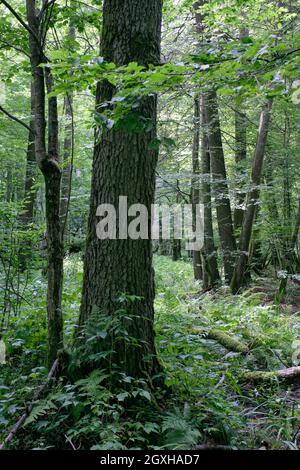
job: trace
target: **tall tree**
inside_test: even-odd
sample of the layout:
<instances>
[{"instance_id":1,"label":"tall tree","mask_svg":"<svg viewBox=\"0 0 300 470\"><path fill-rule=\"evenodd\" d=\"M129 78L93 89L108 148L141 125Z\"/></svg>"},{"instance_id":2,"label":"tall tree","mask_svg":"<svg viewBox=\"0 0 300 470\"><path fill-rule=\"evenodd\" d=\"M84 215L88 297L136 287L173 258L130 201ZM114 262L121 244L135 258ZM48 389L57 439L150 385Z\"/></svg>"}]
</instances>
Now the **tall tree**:
<instances>
[{"instance_id":1,"label":"tall tree","mask_svg":"<svg viewBox=\"0 0 300 470\"><path fill-rule=\"evenodd\" d=\"M260 116L260 122L258 131L256 147L253 159L251 179L251 188L247 196L246 209L244 216L239 245L239 258L238 258L231 284L232 291L236 293L239 289L244 281L244 277L248 262L249 254L249 249L255 216L259 201L260 189L260 184L263 166L266 145L271 115L271 111L273 102L270 98L264 106Z\"/></svg>"},{"instance_id":2,"label":"tall tree","mask_svg":"<svg viewBox=\"0 0 300 470\"><path fill-rule=\"evenodd\" d=\"M246 196L244 191L240 189L241 185L243 185L243 180L245 171L244 167L247 156L247 120L245 114L238 110L235 110L235 146L236 180L237 185L238 189L236 193L236 206L234 212L234 223L235 229L239 229L242 226L244 213L243 206Z\"/></svg>"},{"instance_id":3,"label":"tall tree","mask_svg":"<svg viewBox=\"0 0 300 470\"><path fill-rule=\"evenodd\" d=\"M24 203L24 207L21 216L21 224L26 227L33 222L34 216L34 206L36 194L36 191L34 190L34 186L36 182L36 171L35 148L35 141L34 120L34 116L33 87L31 84L31 115L29 127L27 152L26 153L26 173L25 178Z\"/></svg>"},{"instance_id":4,"label":"tall tree","mask_svg":"<svg viewBox=\"0 0 300 470\"><path fill-rule=\"evenodd\" d=\"M218 268L217 255L217 250L215 246L214 238L211 192L211 174L210 155L208 142L206 117L204 96L202 94L201 101L201 156L202 194L202 202L204 206L204 246L202 251L203 267L203 275L204 289L208 289L217 285L220 281L220 276Z\"/></svg>"},{"instance_id":5,"label":"tall tree","mask_svg":"<svg viewBox=\"0 0 300 470\"><path fill-rule=\"evenodd\" d=\"M200 138L200 100L198 94L194 99L194 131L193 138L192 161L192 166L191 197L192 206L193 214L193 230L195 233L196 227L196 208L200 201L200 162L199 158ZM201 252L198 250L193 250L193 262L194 276L196 280L202 280L203 276L202 264L201 257Z\"/></svg>"},{"instance_id":6,"label":"tall tree","mask_svg":"<svg viewBox=\"0 0 300 470\"><path fill-rule=\"evenodd\" d=\"M46 218L47 229L48 275L47 303L48 321L48 362L52 364L63 341L63 326L61 302L63 274L63 248L60 218L60 195L61 171L59 166L58 143L58 131L57 98L52 96L48 100L48 121L46 117L46 96L45 85L50 93L53 86L53 80L49 69L40 66L45 60L44 50L45 26L44 17L41 13L46 10L38 11L36 0L26 0L27 19L28 23L31 70L33 79L35 144L35 154L38 165L44 177L45 183ZM48 131L48 147L46 141L46 127Z\"/></svg>"},{"instance_id":7,"label":"tall tree","mask_svg":"<svg viewBox=\"0 0 300 470\"><path fill-rule=\"evenodd\" d=\"M114 347L113 363L130 375L149 377L159 370L154 341L154 273L152 265L152 243L150 238L151 222L151 205L154 201L155 181L155 171L158 154L150 145L156 137L156 125L157 101L154 95L139 100L139 116L143 122L150 124L145 132L130 132L124 128L107 130L103 134L100 142L96 142L94 153L90 210L87 242L84 266L84 276L82 300L80 316L80 325L93 321L95 309L109 318L113 315L121 320L120 308L127 310L124 325L132 341L128 342L125 337L117 339L111 330L106 341ZM101 45L101 54L106 61L113 62L119 66L133 62L146 66L160 63L160 48L162 5L162 0L103 0L103 21ZM101 204L113 204L117 209L120 196L127 196L128 206L137 203L143 204L148 210L148 239L133 240L119 234L122 239L114 240L97 240L96 225L99 219L96 215L97 207ZM100 104L111 99L114 93L113 87L105 81L98 84L96 100L98 113L101 111ZM121 293L134 296L134 300L120 304L119 298Z\"/></svg>"},{"instance_id":8,"label":"tall tree","mask_svg":"<svg viewBox=\"0 0 300 470\"><path fill-rule=\"evenodd\" d=\"M240 229L243 222L244 211L242 206L244 205L246 194L242 189L244 177L245 169L244 167L247 156L247 117L245 113L240 111L240 109L235 109L235 153L236 177L238 190L236 192L236 206L234 210L234 225L235 229ZM249 30L246 28L242 28L239 33L239 40L249 37ZM245 22L244 12L242 12L242 17Z\"/></svg>"},{"instance_id":9,"label":"tall tree","mask_svg":"<svg viewBox=\"0 0 300 470\"><path fill-rule=\"evenodd\" d=\"M217 218L220 240L223 254L225 278L229 284L232 277L234 268L234 262L236 255L236 243L234 235L231 209L229 195L225 162L222 140L220 121L219 116L217 92L213 90L205 94L204 103L206 115L209 149L211 161L211 171L213 179L213 185L216 204Z\"/></svg>"},{"instance_id":10,"label":"tall tree","mask_svg":"<svg viewBox=\"0 0 300 470\"><path fill-rule=\"evenodd\" d=\"M65 119L64 133L63 152L62 178L61 185L61 202L60 213L64 234L66 234L67 230L68 215L70 198L71 185L73 165L72 158L74 150L73 146L74 144L74 127L73 104L73 94L71 90L64 99ZM70 18L68 34L68 39L71 45L70 49L71 53L74 49L73 45L76 35L76 30L72 20Z\"/></svg>"}]
</instances>

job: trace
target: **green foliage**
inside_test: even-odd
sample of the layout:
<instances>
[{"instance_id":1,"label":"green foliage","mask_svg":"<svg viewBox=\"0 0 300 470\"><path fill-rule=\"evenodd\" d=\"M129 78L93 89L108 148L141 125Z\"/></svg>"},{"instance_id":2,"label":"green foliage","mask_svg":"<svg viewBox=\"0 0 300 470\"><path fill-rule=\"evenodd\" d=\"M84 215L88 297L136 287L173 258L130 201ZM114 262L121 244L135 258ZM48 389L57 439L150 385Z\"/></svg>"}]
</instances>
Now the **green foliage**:
<instances>
[{"instance_id":1,"label":"green foliage","mask_svg":"<svg viewBox=\"0 0 300 470\"><path fill-rule=\"evenodd\" d=\"M269 383L250 388L238 379L244 370L275 370L292 364L293 342L299 335L300 325L297 317L288 315L272 304L263 302L264 292L248 291L234 298L223 288L216 293L199 294L199 284L193 281L191 264L184 261L174 263L166 257L155 257L157 291L156 304L156 336L159 355L166 373L166 386L173 394L166 397L164 390L150 391L143 380L137 380L113 368L108 372L97 365L100 358L94 348L106 338L104 333L111 324L100 322L97 328L89 331L86 354L95 363L95 369L84 376L70 380L61 379L45 396L40 397L28 418L23 432L16 439L12 445L24 448L50 448L113 449L193 449L198 443L213 442L239 448L258 448L261 441L266 440L272 448L284 448L298 444L293 440L299 418L292 391L282 389L276 379ZM25 403L29 404L37 384L45 380L46 370L38 367L42 357L25 354L18 357L16 348L9 353L8 364L0 366L4 380L0 386L0 416L2 437L17 419ZM68 312L66 327L67 338L72 338L79 305L80 276L75 275L83 270L79 257L75 256L67 260L68 275L65 287L74 305ZM230 352L213 340L190 332L195 326L208 331L211 327L241 338L252 349L248 355ZM32 309L30 317L23 319L24 327L16 333L20 345L25 352L32 339L24 335L31 316L33 323L31 329L38 327L36 310ZM82 351L76 355L76 350L70 357L77 369L86 361ZM267 292L274 287L269 281L261 279ZM123 304L129 301L128 296L122 296ZM114 393L110 387L114 381ZM112 324L116 330L118 322Z\"/></svg>"}]
</instances>

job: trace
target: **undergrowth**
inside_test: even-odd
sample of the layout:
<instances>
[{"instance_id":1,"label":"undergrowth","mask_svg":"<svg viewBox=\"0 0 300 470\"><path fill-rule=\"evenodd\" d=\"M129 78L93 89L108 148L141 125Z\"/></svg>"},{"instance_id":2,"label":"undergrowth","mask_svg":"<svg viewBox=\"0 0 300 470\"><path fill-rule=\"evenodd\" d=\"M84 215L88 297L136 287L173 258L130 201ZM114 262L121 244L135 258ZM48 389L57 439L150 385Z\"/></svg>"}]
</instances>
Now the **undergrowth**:
<instances>
[{"instance_id":1,"label":"undergrowth","mask_svg":"<svg viewBox=\"0 0 300 470\"><path fill-rule=\"evenodd\" d=\"M202 294L200 284L194 281L191 264L183 261L175 262L166 257L155 257L157 293L155 302L156 320L156 340L159 357L164 369L166 389L159 389L154 395L143 380L136 380L114 369L109 372L115 376L114 394L107 382L107 371L96 367L89 375L71 381L60 378L37 402L22 428L11 443L10 448L29 449L192 449L199 444L220 444L240 449L266 447L274 449L297 449L300 429L299 402L300 395L295 385L282 384L275 378L258 386L241 380L243 371L265 370L270 371L292 366L295 355L295 345L300 333L300 322L297 313L287 305L279 306L272 302L272 285L265 279L256 280L262 289L250 290L233 297L225 287L215 292ZM0 436L2 441L25 408L30 402L37 386L45 380L47 373L45 366L46 323L45 318L45 282L37 279L28 286L27 297L31 300L22 306L22 316L11 318L3 336L7 346L7 363L0 366ZM78 316L82 276L82 264L78 256L73 256L65 261L64 311L65 317L65 339L67 347L71 345ZM247 354L229 351L215 341L206 337L212 328L225 332L250 346Z\"/></svg>"}]
</instances>

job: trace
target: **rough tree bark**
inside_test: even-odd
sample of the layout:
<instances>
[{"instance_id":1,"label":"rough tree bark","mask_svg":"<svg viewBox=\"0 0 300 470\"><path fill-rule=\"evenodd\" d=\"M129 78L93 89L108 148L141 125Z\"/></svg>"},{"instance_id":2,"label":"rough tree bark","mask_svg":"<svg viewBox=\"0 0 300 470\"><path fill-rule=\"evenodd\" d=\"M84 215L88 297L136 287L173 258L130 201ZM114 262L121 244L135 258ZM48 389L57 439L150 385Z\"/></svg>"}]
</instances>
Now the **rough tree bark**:
<instances>
[{"instance_id":1,"label":"rough tree bark","mask_svg":"<svg viewBox=\"0 0 300 470\"><path fill-rule=\"evenodd\" d=\"M107 340L114 344L113 363L129 375L137 377L149 377L156 373L159 369L155 348L153 323L154 319L154 273L152 265L152 239L138 239L98 240L96 233L96 225L99 219L96 215L97 207L103 203L118 206L120 196L128 196L128 206L137 203L145 205L149 213L148 228L149 234L151 229L151 215L150 206L154 203L155 180L155 170L158 156L157 151L149 148L149 144L156 138L156 115L157 109L156 96L141 99L139 111L141 117L154 125L147 132L139 133L113 129L105 131L100 142L96 142L94 153L90 210L84 270L83 292L79 324L84 325L88 319L92 321L91 313L97 309L109 318L112 314L118 318L120 308L126 309L127 315L124 325L136 344L129 343L121 339L117 343L111 331ZM133 62L143 65L158 64L160 60L160 48L162 0L105 0L103 6L103 21L101 47L101 54L105 60L115 63L119 66ZM106 83L99 83L96 100L98 105L113 96L113 88ZM134 301L121 304L118 300L120 293L130 294L139 297Z\"/></svg>"},{"instance_id":2,"label":"rough tree bark","mask_svg":"<svg viewBox=\"0 0 300 470\"><path fill-rule=\"evenodd\" d=\"M58 148L58 132L57 101L55 97L48 98L48 151L46 144L46 129L47 123L45 111L45 82L47 82L47 89L51 92L52 84L52 79L50 71L39 66L45 59L43 49L43 34L35 0L26 0L27 21L30 29L29 40L31 68L33 80L35 139L35 152L38 165L44 177L45 183L46 216L47 234L48 268L47 309L48 317L48 364L52 365L63 342L63 326L61 304L63 273L63 246L61 234L61 227L59 215L60 211L60 194L61 172L59 167Z\"/></svg>"},{"instance_id":3,"label":"rough tree bark","mask_svg":"<svg viewBox=\"0 0 300 470\"><path fill-rule=\"evenodd\" d=\"M240 238L239 249L240 253L237 262L231 284L231 288L234 294L239 290L244 280L244 277L248 262L249 254L249 249L255 215L259 201L260 190L259 186L260 184L264 158L266 144L271 116L272 100L269 99L266 104L265 104L261 113L256 147L253 160L251 180L252 187L247 196L246 209L244 216L242 229Z\"/></svg>"},{"instance_id":4,"label":"rough tree bark","mask_svg":"<svg viewBox=\"0 0 300 470\"><path fill-rule=\"evenodd\" d=\"M236 255L236 243L234 235L232 217L227 180L226 169L223 149L217 97L216 91L213 90L205 94L204 101L206 116L209 147L211 162L211 168L215 198L219 233L223 255L224 265L225 279L229 284L232 277L234 269L234 262Z\"/></svg>"}]
</instances>

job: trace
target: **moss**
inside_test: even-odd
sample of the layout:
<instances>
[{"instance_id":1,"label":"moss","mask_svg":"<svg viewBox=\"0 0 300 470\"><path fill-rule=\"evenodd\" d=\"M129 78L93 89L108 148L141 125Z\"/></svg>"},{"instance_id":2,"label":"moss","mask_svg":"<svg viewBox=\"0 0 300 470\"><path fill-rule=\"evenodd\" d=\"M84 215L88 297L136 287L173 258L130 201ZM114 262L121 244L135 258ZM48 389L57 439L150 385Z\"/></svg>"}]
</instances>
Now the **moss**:
<instances>
[{"instance_id":1,"label":"moss","mask_svg":"<svg viewBox=\"0 0 300 470\"><path fill-rule=\"evenodd\" d=\"M275 377L277 377L277 373L273 371L274 372L266 371L244 371L240 376L240 380L242 381L246 381L255 383L260 382L272 380Z\"/></svg>"},{"instance_id":2,"label":"moss","mask_svg":"<svg viewBox=\"0 0 300 470\"><path fill-rule=\"evenodd\" d=\"M196 334L204 334L208 338L216 341L228 350L231 351L245 354L249 352L249 346L244 343L237 338L229 335L221 330L213 329L207 332L204 330L194 328L193 331Z\"/></svg>"},{"instance_id":3,"label":"moss","mask_svg":"<svg viewBox=\"0 0 300 470\"><path fill-rule=\"evenodd\" d=\"M241 374L240 379L244 381L248 381L254 383L267 381L271 380L275 378L286 381L292 383L299 383L300 379L300 367L293 367L274 371L246 371Z\"/></svg>"}]
</instances>

